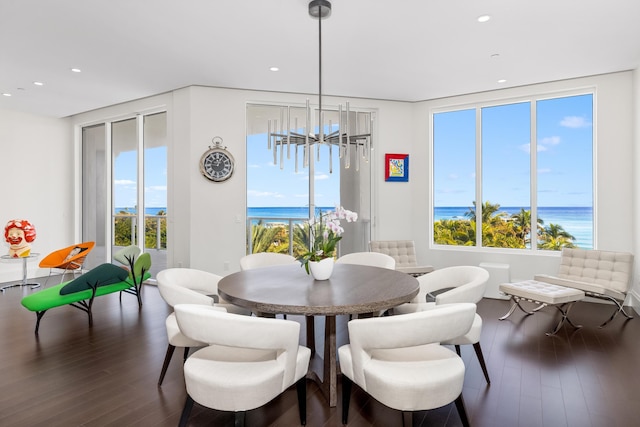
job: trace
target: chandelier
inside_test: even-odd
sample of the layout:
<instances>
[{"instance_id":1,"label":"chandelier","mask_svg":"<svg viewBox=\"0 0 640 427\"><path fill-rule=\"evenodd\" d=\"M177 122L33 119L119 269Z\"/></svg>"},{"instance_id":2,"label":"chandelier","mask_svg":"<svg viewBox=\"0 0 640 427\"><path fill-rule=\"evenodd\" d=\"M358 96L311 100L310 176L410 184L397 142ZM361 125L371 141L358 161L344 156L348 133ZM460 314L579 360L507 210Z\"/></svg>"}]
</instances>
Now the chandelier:
<instances>
[{"instance_id":1,"label":"chandelier","mask_svg":"<svg viewBox=\"0 0 640 427\"><path fill-rule=\"evenodd\" d=\"M325 120L325 113L335 116L335 111L323 111L322 106L322 19L331 16L331 3L327 0L312 0L309 4L309 16L318 19L318 49L319 55L318 70L319 87L318 91L317 134L312 131L312 110L308 98L306 102L304 124L302 129L298 127L298 117L292 118L292 110L298 107L286 106L280 107L280 120L268 120L268 149L273 151L273 161L274 165L280 164L280 169L284 169L284 154L286 146L286 158L290 159L292 146L295 158L295 172L298 172L298 155L299 147L303 152L303 167L308 167L311 156L311 150L315 146L315 160L320 162L320 148L323 144L328 147L329 167L329 173L333 173L333 158L335 149L345 168L350 169L352 156L355 160L355 169L359 172L361 160L368 164L372 145L372 137L373 121L371 112L354 111L350 109L348 101L345 108L339 104L337 114L337 123L330 119L326 125Z\"/></svg>"}]
</instances>

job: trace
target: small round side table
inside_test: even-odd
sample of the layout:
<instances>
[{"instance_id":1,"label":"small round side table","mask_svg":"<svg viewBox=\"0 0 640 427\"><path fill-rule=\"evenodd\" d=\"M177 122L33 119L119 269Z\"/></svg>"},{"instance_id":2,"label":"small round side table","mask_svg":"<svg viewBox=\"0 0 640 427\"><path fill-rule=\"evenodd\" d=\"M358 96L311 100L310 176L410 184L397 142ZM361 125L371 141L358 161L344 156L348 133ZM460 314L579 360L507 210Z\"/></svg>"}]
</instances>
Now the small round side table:
<instances>
[{"instance_id":1,"label":"small round side table","mask_svg":"<svg viewBox=\"0 0 640 427\"><path fill-rule=\"evenodd\" d=\"M0 291L4 292L7 289L15 287L30 286L32 290L41 286L39 283L29 283L27 279L27 261L38 258L41 255L38 253L32 253L25 257L12 257L8 255L2 255L0 258L4 260L12 261L16 261L21 260L22 264L23 274L22 281L2 287Z\"/></svg>"}]
</instances>

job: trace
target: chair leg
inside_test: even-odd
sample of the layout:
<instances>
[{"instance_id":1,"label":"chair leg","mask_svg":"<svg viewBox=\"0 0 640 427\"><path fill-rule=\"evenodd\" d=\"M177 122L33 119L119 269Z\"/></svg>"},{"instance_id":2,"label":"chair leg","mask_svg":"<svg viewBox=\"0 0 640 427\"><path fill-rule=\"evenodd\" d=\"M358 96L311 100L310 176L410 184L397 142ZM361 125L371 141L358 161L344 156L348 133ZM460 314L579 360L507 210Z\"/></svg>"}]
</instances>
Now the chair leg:
<instances>
[{"instance_id":1,"label":"chair leg","mask_svg":"<svg viewBox=\"0 0 640 427\"><path fill-rule=\"evenodd\" d=\"M49 274L45 280L45 283L43 285L43 290L46 286L48 281L52 274L52 270L50 268L50 272Z\"/></svg>"},{"instance_id":2,"label":"chair leg","mask_svg":"<svg viewBox=\"0 0 640 427\"><path fill-rule=\"evenodd\" d=\"M479 342L473 344L474 349L478 360L480 364L487 383L488 384L490 384L490 380L489 376L484 357L483 356L482 350Z\"/></svg>"},{"instance_id":3,"label":"chair leg","mask_svg":"<svg viewBox=\"0 0 640 427\"><path fill-rule=\"evenodd\" d=\"M188 395L187 396L179 422L179 427L186 427L188 419L194 403L193 399Z\"/></svg>"},{"instance_id":4,"label":"chair leg","mask_svg":"<svg viewBox=\"0 0 640 427\"><path fill-rule=\"evenodd\" d=\"M343 373L342 378L342 421L343 425L347 424L352 385L352 381L347 377Z\"/></svg>"},{"instance_id":5,"label":"chair leg","mask_svg":"<svg viewBox=\"0 0 640 427\"><path fill-rule=\"evenodd\" d=\"M469 421L467 415L462 395L462 392L456 400L455 399L455 404L459 414L463 426L466 427L470 427Z\"/></svg>"},{"instance_id":6,"label":"chair leg","mask_svg":"<svg viewBox=\"0 0 640 427\"><path fill-rule=\"evenodd\" d=\"M461 352L460 345L454 345L457 355L461 357Z\"/></svg>"},{"instance_id":7,"label":"chair leg","mask_svg":"<svg viewBox=\"0 0 640 427\"><path fill-rule=\"evenodd\" d=\"M306 377L302 377L296 384L299 412L300 421L301 425L306 425L306 389L307 391Z\"/></svg>"},{"instance_id":8,"label":"chair leg","mask_svg":"<svg viewBox=\"0 0 640 427\"><path fill-rule=\"evenodd\" d=\"M402 423L403 427L412 427L413 425L413 412L409 411L402 411Z\"/></svg>"},{"instance_id":9,"label":"chair leg","mask_svg":"<svg viewBox=\"0 0 640 427\"><path fill-rule=\"evenodd\" d=\"M189 347L185 347L184 350L183 359L183 363L186 362L187 359L189 354L190 349Z\"/></svg>"},{"instance_id":10,"label":"chair leg","mask_svg":"<svg viewBox=\"0 0 640 427\"><path fill-rule=\"evenodd\" d=\"M235 412L235 416L234 425L236 427L245 427L246 411L237 411L239 412Z\"/></svg>"},{"instance_id":11,"label":"chair leg","mask_svg":"<svg viewBox=\"0 0 640 427\"><path fill-rule=\"evenodd\" d=\"M161 386L166 373L168 367L175 349L175 346L168 344L167 350L166 353L158 383L158 386Z\"/></svg>"}]
</instances>

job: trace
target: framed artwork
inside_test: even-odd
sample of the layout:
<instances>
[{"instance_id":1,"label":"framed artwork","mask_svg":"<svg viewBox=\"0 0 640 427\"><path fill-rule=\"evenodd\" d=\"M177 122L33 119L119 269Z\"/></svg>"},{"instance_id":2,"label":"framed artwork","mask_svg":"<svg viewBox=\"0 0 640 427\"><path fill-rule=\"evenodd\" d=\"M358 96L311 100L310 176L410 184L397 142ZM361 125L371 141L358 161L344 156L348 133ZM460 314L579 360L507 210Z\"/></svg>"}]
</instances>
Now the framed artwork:
<instances>
[{"instance_id":1,"label":"framed artwork","mask_svg":"<svg viewBox=\"0 0 640 427\"><path fill-rule=\"evenodd\" d=\"M396 181L397 182L408 182L409 172L409 154L385 154L385 181L390 182Z\"/></svg>"}]
</instances>

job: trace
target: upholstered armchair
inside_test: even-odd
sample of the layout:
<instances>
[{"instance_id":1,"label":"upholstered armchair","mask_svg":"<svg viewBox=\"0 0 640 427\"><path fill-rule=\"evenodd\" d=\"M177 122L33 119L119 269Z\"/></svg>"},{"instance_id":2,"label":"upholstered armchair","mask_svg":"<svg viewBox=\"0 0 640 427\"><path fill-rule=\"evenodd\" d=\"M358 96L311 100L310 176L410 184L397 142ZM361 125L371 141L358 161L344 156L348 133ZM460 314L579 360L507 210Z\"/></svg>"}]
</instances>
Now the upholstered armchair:
<instances>
[{"instance_id":1,"label":"upholstered armchair","mask_svg":"<svg viewBox=\"0 0 640 427\"><path fill-rule=\"evenodd\" d=\"M462 396L465 368L463 361L456 353L438 343L466 334L473 323L476 306L470 302L436 307L431 310L402 315L351 320L348 324L350 344L339 347L339 356L342 373L342 389L343 403L342 422L347 425L352 383L355 383L379 402L389 407L403 412L403 416L411 418L412 412L438 408L455 401L463 426L469 425ZM409 419L404 425L413 425Z\"/></svg>"},{"instance_id":2,"label":"upholstered armchair","mask_svg":"<svg viewBox=\"0 0 640 427\"><path fill-rule=\"evenodd\" d=\"M388 241L371 241L369 245L371 251L387 254L395 259L395 269L417 277L430 272L434 270L433 266L427 265L418 265L415 248L415 244L413 240L392 240Z\"/></svg>"},{"instance_id":3,"label":"upholstered armchair","mask_svg":"<svg viewBox=\"0 0 640 427\"><path fill-rule=\"evenodd\" d=\"M194 401L206 407L222 411L235 412L236 425L243 425L246 412L265 405L295 383L297 388L300 422L306 425L306 374L308 370L311 352L307 347L299 346L300 323L288 320L246 316L215 311L215 307L189 304L179 304L174 307L179 328L189 339L207 343L207 346L193 353L184 364L184 372L187 395L179 426L186 426Z\"/></svg>"},{"instance_id":4,"label":"upholstered armchair","mask_svg":"<svg viewBox=\"0 0 640 427\"><path fill-rule=\"evenodd\" d=\"M634 265L634 255L627 252L621 252L564 248L562 252L558 272L554 275L539 274L534 276L534 280L583 291L586 296L607 301L614 304L615 308L611 316L599 326L603 327L613 320L620 312L629 320L633 316L624 310L624 302L631 288Z\"/></svg>"},{"instance_id":5,"label":"upholstered armchair","mask_svg":"<svg viewBox=\"0 0 640 427\"><path fill-rule=\"evenodd\" d=\"M454 266L436 270L428 274L417 278L420 284L420 290L417 296L410 302L393 308L393 314L402 314L431 309L436 306L455 303L476 303L482 300L490 274L484 269L476 266ZM471 329L465 334L442 342L442 344L454 345L458 354L460 354L460 345L473 345L475 352L488 385L490 380L480 344L480 340L482 328L482 317L476 313ZM427 302L427 297L432 294L445 289L450 289L435 295L435 302Z\"/></svg>"}]
</instances>

